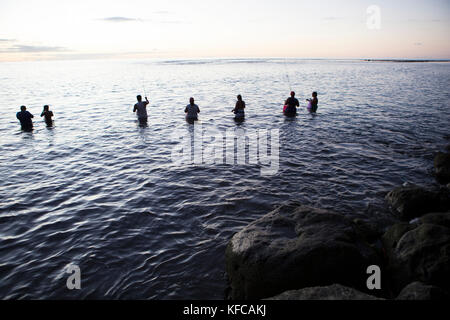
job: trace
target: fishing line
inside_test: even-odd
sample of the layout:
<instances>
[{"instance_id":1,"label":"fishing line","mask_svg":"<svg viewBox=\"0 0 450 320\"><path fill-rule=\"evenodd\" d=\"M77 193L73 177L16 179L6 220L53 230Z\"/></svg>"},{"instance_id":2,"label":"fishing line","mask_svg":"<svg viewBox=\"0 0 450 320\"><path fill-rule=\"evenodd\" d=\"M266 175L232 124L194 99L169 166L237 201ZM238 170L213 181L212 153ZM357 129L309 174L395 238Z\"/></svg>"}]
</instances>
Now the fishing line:
<instances>
[{"instance_id":1,"label":"fishing line","mask_svg":"<svg viewBox=\"0 0 450 320\"><path fill-rule=\"evenodd\" d=\"M146 81L145 80L145 72L142 72L141 76L142 86L144 94L144 97L148 97L147 96L145 88ZM143 24L144 24L144 19L138 19L139 22ZM144 27L143 30L145 29Z\"/></svg>"},{"instance_id":2,"label":"fishing line","mask_svg":"<svg viewBox=\"0 0 450 320\"><path fill-rule=\"evenodd\" d=\"M290 80L288 71L286 63L286 56L283 61L284 61L285 73L288 83L290 91L291 92L292 92L292 88Z\"/></svg>"},{"instance_id":3,"label":"fishing line","mask_svg":"<svg viewBox=\"0 0 450 320\"><path fill-rule=\"evenodd\" d=\"M143 91L144 93L144 97L148 97L147 96L145 88L145 72L142 72L141 78Z\"/></svg>"}]
</instances>

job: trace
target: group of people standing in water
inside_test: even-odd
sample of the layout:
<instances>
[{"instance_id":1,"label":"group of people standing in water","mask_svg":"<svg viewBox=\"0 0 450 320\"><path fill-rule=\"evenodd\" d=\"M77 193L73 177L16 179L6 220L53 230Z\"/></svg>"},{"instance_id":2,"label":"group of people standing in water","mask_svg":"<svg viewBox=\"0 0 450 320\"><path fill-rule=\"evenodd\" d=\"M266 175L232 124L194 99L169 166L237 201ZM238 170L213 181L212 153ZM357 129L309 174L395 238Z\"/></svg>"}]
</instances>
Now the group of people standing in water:
<instances>
[{"instance_id":1,"label":"group of people standing in water","mask_svg":"<svg viewBox=\"0 0 450 320\"><path fill-rule=\"evenodd\" d=\"M296 92L292 91L289 98L285 101L285 104L283 109L283 113L287 116L295 116L297 112L297 108L301 106L300 105L299 102L297 98L295 98L295 93ZM318 107L318 103L317 92L313 92L312 95L312 99L306 99L309 103L307 107L308 111L311 113L316 113Z\"/></svg>"},{"instance_id":2,"label":"group of people standing in water","mask_svg":"<svg viewBox=\"0 0 450 320\"><path fill-rule=\"evenodd\" d=\"M146 106L150 103L146 96L144 101L142 101L142 96L138 94L137 99L138 102L134 105L133 112L137 112L137 117L140 124L146 124L148 118ZM297 113L297 109L300 105L299 101L295 97L295 93L296 92L292 91L289 98L285 102L283 113L287 116L295 116ZM186 120L189 122L198 120L198 115L200 112L200 108L194 103L195 101L193 97L191 97L189 103L185 108ZM245 118L245 111L246 105L244 100L243 102L242 96L238 94L236 103L234 108L232 111L235 115L235 120L241 120ZM316 113L318 107L318 103L317 92L312 92L312 99L306 99L309 103L307 108L310 113Z\"/></svg>"},{"instance_id":3,"label":"group of people standing in water","mask_svg":"<svg viewBox=\"0 0 450 320\"><path fill-rule=\"evenodd\" d=\"M141 125L145 125L148 119L147 108L149 101L147 97L145 97L145 101L142 100L142 95L137 95L137 102L134 106L133 110L137 115L138 120ZM21 106L21 111L15 115L20 122L23 131L31 131L33 128L32 118L35 118L30 112L26 110L26 106ZM297 98L295 98L295 92L292 91L289 98L285 102L283 113L287 116L295 116L297 113L297 108L301 106ZM186 120L189 122L198 120L198 115L200 112L200 108L194 103L195 101L193 97L191 97L189 103L185 108ZM242 96L238 95L235 107L232 111L235 115L235 120L243 120L245 117L245 111L246 103L242 100ZM47 127L53 127L53 122L52 117L54 116L52 111L49 110L49 106L45 105L41 114L45 121ZM306 99L309 103L307 108L310 113L316 113L318 106L317 92L312 92L312 99Z\"/></svg>"},{"instance_id":4,"label":"group of people standing in water","mask_svg":"<svg viewBox=\"0 0 450 320\"><path fill-rule=\"evenodd\" d=\"M28 110L27 112L26 106L21 106L21 111L17 112L16 117L20 122L22 130L26 131L30 131L33 129L33 125L32 118L35 118L34 117ZM45 105L41 114L41 117L44 117L47 127L52 127L53 125L53 112L49 110L49 106Z\"/></svg>"}]
</instances>

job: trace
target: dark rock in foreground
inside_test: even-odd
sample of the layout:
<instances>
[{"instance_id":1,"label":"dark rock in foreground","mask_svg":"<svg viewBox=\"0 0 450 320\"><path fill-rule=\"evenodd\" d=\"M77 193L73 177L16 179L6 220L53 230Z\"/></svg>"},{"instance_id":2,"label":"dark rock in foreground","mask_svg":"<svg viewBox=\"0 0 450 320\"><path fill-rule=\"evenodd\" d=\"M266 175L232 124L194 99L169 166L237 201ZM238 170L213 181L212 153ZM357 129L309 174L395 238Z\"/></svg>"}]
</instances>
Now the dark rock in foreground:
<instances>
[{"instance_id":1,"label":"dark rock in foreground","mask_svg":"<svg viewBox=\"0 0 450 320\"><path fill-rule=\"evenodd\" d=\"M443 226L450 229L450 212L439 212L437 213L430 213L426 215L421 217L419 220L420 223L425 224L434 224Z\"/></svg>"},{"instance_id":2,"label":"dark rock in foreground","mask_svg":"<svg viewBox=\"0 0 450 320\"><path fill-rule=\"evenodd\" d=\"M433 191L419 186L411 185L413 186L403 186L395 189L387 194L386 199L397 215L404 220L409 220L430 212L438 212L450 210L450 191L446 188L437 191Z\"/></svg>"},{"instance_id":3,"label":"dark rock in foreground","mask_svg":"<svg viewBox=\"0 0 450 320\"><path fill-rule=\"evenodd\" d=\"M438 287L430 285L427 285L421 282L413 282L404 288L396 299L399 300L445 300L449 298L448 294L445 291Z\"/></svg>"},{"instance_id":4,"label":"dark rock in foreground","mask_svg":"<svg viewBox=\"0 0 450 320\"><path fill-rule=\"evenodd\" d=\"M348 287L337 284L334 284L330 286L320 287L311 287L297 290L287 291L266 300L383 300L378 298Z\"/></svg>"},{"instance_id":5,"label":"dark rock in foreground","mask_svg":"<svg viewBox=\"0 0 450 320\"><path fill-rule=\"evenodd\" d=\"M351 220L332 212L305 206L291 205L284 205L255 221L233 236L226 249L226 257L227 271L230 282L232 299L258 299L270 297L288 290L297 289L308 287L329 285L337 283L367 290L366 285L367 276L366 272L368 265L380 265L379 257L373 248L366 243L364 235Z\"/></svg>"},{"instance_id":6,"label":"dark rock in foreground","mask_svg":"<svg viewBox=\"0 0 450 320\"><path fill-rule=\"evenodd\" d=\"M383 237L383 242L388 260L388 271L393 288L397 293L408 284L415 281L420 281L426 284L436 285L447 291L450 289L450 218L450 213L432 213L419 218L417 224L398 224L393 226L387 231Z\"/></svg>"},{"instance_id":7,"label":"dark rock in foreground","mask_svg":"<svg viewBox=\"0 0 450 320\"><path fill-rule=\"evenodd\" d=\"M434 163L436 179L438 180L438 182L442 184L446 184L450 182L450 154L448 153L443 153L439 152L435 157L434 159Z\"/></svg>"}]
</instances>

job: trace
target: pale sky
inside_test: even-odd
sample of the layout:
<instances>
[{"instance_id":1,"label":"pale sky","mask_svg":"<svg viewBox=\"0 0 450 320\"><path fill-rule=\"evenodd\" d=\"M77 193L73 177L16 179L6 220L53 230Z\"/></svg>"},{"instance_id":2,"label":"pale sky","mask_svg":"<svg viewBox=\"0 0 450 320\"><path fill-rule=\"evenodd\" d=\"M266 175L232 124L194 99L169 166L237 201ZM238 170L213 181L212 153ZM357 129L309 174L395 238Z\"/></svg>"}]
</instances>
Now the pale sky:
<instances>
[{"instance_id":1,"label":"pale sky","mask_svg":"<svg viewBox=\"0 0 450 320\"><path fill-rule=\"evenodd\" d=\"M398 0L394 1L376 0L316 0L312 1L288 0L113 0L0 0L0 61L100 58L193 58L216 57L288 57L311 58L395 58L450 59L450 0ZM366 10L371 4L380 7L380 29L369 29L366 22L369 16Z\"/></svg>"}]
</instances>

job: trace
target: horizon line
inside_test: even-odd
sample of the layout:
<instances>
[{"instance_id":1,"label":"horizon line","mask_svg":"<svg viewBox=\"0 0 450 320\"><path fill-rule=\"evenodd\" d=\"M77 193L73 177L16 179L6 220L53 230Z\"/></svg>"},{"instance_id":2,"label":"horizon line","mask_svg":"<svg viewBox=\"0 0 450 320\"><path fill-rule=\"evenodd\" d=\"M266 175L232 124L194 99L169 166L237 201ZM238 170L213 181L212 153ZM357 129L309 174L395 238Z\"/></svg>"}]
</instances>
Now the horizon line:
<instances>
[{"instance_id":1,"label":"horizon line","mask_svg":"<svg viewBox=\"0 0 450 320\"><path fill-rule=\"evenodd\" d=\"M163 60L175 60L173 61L182 60L232 60L236 59L247 60L251 59L258 60L273 60L277 59L284 60L343 60L350 61L352 60L372 62L450 62L450 58L419 58L385 57L360 57L356 58L344 57L291 57L273 56L267 57L247 56L207 57L141 57L143 58L135 57L130 57L118 56L114 54L105 53L103 57L78 57L66 58L62 57L58 58L40 59L9 60L0 60L0 63L46 62L57 61L87 61L110 60L156 60L154 61ZM103 55L102 53L97 55Z\"/></svg>"}]
</instances>

